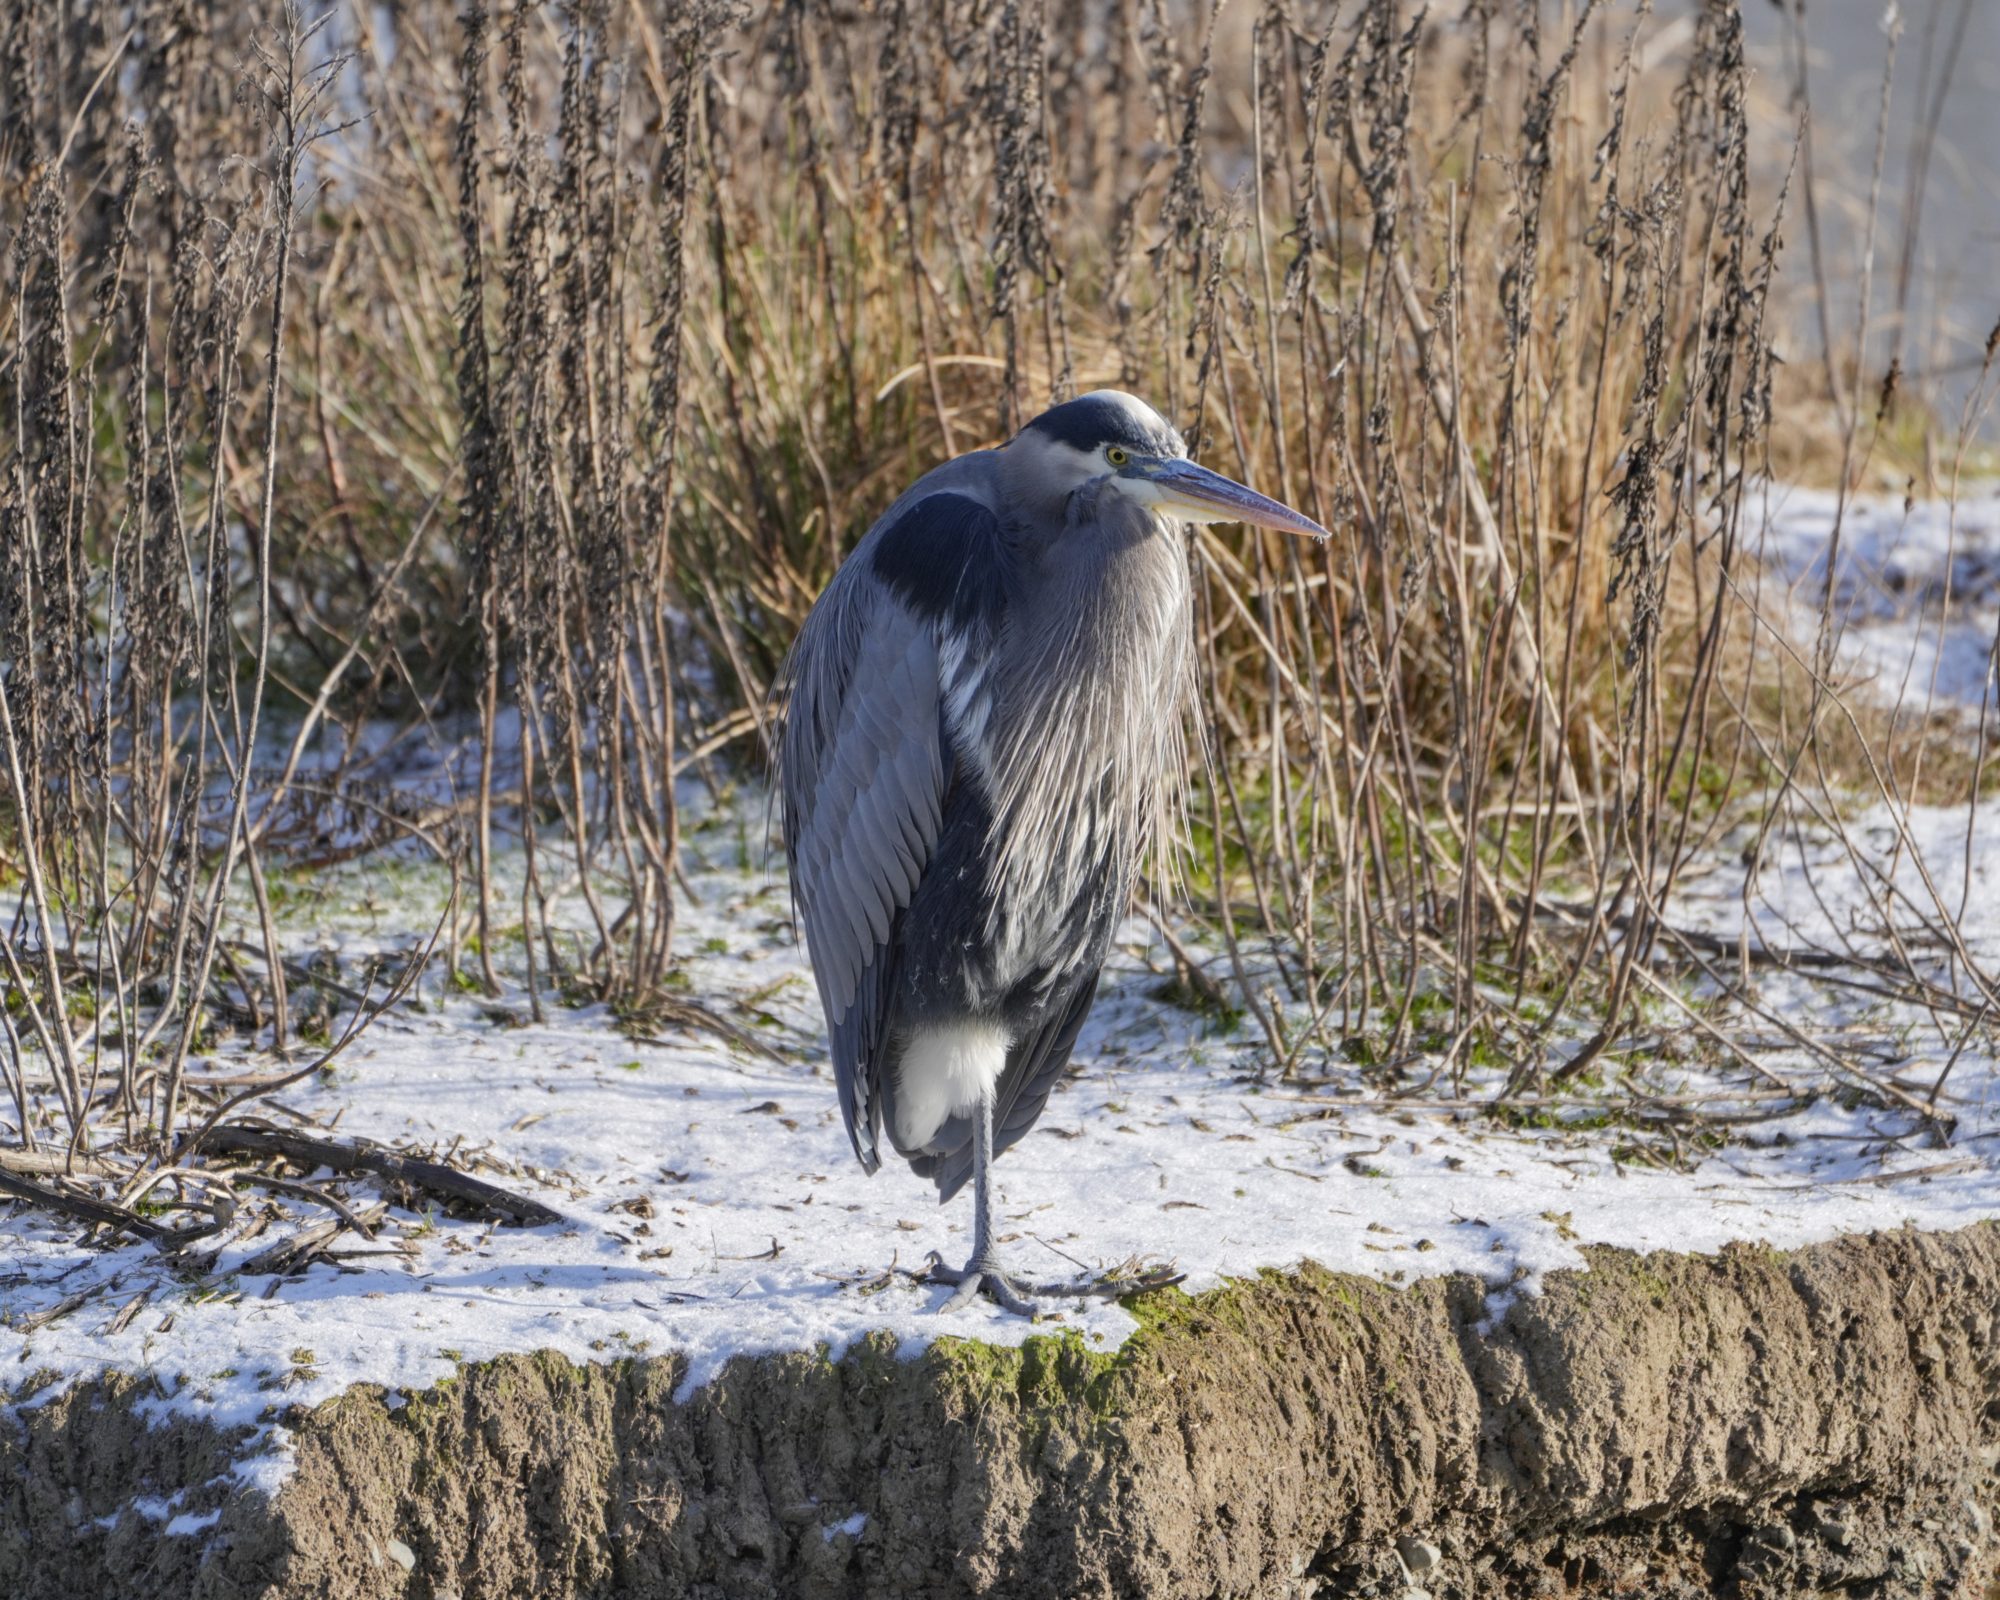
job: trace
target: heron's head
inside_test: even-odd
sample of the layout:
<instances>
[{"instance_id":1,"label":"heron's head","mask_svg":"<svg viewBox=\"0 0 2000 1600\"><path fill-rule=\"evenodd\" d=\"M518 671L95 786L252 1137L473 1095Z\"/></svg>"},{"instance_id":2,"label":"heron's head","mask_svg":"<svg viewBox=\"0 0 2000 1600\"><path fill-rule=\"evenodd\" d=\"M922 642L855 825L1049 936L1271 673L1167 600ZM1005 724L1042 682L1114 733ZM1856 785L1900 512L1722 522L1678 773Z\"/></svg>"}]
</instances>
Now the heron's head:
<instances>
[{"instance_id":1,"label":"heron's head","mask_svg":"<svg viewBox=\"0 0 2000 1600\"><path fill-rule=\"evenodd\" d=\"M1098 390L1050 409L1027 424L1005 449L1010 486L1021 503L1061 506L1078 490L1092 484L1114 492L1159 517L1199 523L1234 522L1324 538L1327 530L1306 516L1241 484L1191 462L1182 436L1144 401L1118 390Z\"/></svg>"}]
</instances>

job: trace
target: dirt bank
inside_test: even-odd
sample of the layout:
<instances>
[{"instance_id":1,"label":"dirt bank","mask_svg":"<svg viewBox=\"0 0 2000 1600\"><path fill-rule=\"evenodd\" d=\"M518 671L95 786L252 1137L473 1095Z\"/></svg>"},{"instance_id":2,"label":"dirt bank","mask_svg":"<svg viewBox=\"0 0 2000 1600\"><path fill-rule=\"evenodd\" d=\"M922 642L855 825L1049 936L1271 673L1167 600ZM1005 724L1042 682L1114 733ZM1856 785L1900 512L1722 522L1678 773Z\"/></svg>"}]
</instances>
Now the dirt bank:
<instances>
[{"instance_id":1,"label":"dirt bank","mask_svg":"<svg viewBox=\"0 0 2000 1600\"><path fill-rule=\"evenodd\" d=\"M1456 1277L1400 1289L1317 1272L1265 1277L1202 1297L1153 1296L1144 1331L1112 1358L1056 1336L1010 1352L948 1340L908 1363L877 1341L834 1363L809 1355L741 1361L685 1406L672 1403L681 1365L671 1357L579 1367L544 1355L497 1360L392 1408L369 1389L292 1416L299 1466L275 1501L233 1486L231 1440L192 1425L150 1428L133 1413L141 1385L113 1379L5 1413L0 1428L0 1593L35 1600L83 1595L558 1600L571 1596L1277 1596L1401 1594L1407 1567L1430 1597L1558 1594L1984 1596L1997 1568L1991 1519L2000 1451L2000 1224L1948 1234L1857 1237L1791 1253L1738 1249L1713 1258L1592 1251L1590 1273L1560 1274L1492 1319L1478 1284Z\"/></svg>"}]
</instances>

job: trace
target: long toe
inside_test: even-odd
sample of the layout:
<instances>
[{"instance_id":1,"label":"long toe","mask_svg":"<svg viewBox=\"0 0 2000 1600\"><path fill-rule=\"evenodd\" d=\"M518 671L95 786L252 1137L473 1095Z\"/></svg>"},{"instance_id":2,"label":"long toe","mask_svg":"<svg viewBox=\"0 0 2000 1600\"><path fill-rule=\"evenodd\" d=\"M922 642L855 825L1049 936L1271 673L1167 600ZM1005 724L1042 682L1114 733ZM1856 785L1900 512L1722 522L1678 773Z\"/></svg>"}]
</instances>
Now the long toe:
<instances>
[{"instance_id":1,"label":"long toe","mask_svg":"<svg viewBox=\"0 0 2000 1600\"><path fill-rule=\"evenodd\" d=\"M1039 1316L1040 1308L1035 1302L1023 1297L1003 1275L990 1271L983 1274L981 1279L983 1291L1009 1313L1034 1320Z\"/></svg>"},{"instance_id":2,"label":"long toe","mask_svg":"<svg viewBox=\"0 0 2000 1600\"><path fill-rule=\"evenodd\" d=\"M1034 1320L1039 1314L1039 1307L1032 1301L1023 1297L992 1263L975 1260L963 1268L951 1268L933 1254L928 1275L932 1281L956 1285L955 1291L939 1308L939 1315L951 1313L970 1304L974 1298L983 1294L1010 1313Z\"/></svg>"}]
</instances>

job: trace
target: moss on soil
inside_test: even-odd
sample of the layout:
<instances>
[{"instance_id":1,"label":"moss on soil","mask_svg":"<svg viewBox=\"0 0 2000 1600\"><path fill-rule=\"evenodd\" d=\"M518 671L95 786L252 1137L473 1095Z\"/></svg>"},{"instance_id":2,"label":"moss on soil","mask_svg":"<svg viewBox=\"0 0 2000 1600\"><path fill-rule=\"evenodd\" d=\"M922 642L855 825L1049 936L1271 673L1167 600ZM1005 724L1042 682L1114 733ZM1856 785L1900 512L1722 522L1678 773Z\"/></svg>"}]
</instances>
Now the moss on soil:
<instances>
[{"instance_id":1,"label":"moss on soil","mask_svg":"<svg viewBox=\"0 0 2000 1600\"><path fill-rule=\"evenodd\" d=\"M46 1378L23 1380L0 1418L0 1592L26 1600L100 1594L229 1600L644 1596L1221 1596L1402 1595L1413 1573L1433 1600L1541 1595L1983 1597L1994 1572L1994 1465L2000 1461L2000 1226L1947 1234L1892 1233L1787 1252L1741 1247L1710 1257L1589 1250L1590 1272L1552 1275L1542 1295L1497 1303L1464 1277L1394 1287L1316 1269L1254 1275L1199 1295L1160 1291L1130 1302L1141 1328L1114 1352L1058 1330L1008 1350L948 1337L909 1361L881 1334L831 1360L825 1350L738 1361L682 1405L680 1359L629 1355L581 1365L544 1351L459 1367L456 1377L403 1399L363 1386L289 1418L298 1470L273 1500L240 1488L227 1470L242 1440L192 1423L148 1426L140 1380L115 1376L50 1397ZM133 1501L177 1494L176 1511L220 1516L196 1537L170 1536Z\"/></svg>"}]
</instances>

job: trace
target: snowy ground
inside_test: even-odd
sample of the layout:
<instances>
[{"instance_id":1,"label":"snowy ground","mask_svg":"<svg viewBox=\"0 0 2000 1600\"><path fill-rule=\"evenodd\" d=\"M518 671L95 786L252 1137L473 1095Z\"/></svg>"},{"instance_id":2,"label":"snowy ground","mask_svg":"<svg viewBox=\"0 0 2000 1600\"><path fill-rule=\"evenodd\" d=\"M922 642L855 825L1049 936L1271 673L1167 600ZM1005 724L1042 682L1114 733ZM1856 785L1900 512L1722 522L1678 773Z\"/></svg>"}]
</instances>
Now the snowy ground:
<instances>
[{"instance_id":1,"label":"snowy ground","mask_svg":"<svg viewBox=\"0 0 2000 1600\"><path fill-rule=\"evenodd\" d=\"M37 1211L0 1209L0 1363L19 1376L116 1368L153 1375L158 1410L253 1423L361 1380L409 1391L446 1376L455 1361L550 1347L579 1360L642 1351L686 1353L691 1389L734 1354L844 1345L867 1330L889 1329L913 1351L943 1333L1014 1343L1036 1329L983 1304L940 1318L945 1293L897 1270L968 1253L967 1198L947 1208L896 1162L868 1180L851 1156L822 1057L817 1007L779 882L760 866L758 804L720 809L689 838L692 902L681 934L691 995L764 1042L768 1055L702 1033L631 1039L602 1011L554 1009L548 1023L426 983L422 1005L381 1021L320 1081L282 1096L292 1116L450 1159L560 1210L562 1224L524 1229L397 1209L372 1243L349 1235L340 1261L285 1280L238 1270L269 1238L228 1244L202 1284L165 1274L150 1247L92 1248ZM1541 1273L1582 1263L1580 1244L1706 1250L1736 1239L1792 1246L1855 1230L1955 1226L2000 1214L2000 1079L1991 1030L1938 1011L1756 961L1741 978L1759 1006L1716 1016L1734 1052L1710 1047L1664 1002L1611 1055L1615 1069L1565 1088L1527 1127L1435 1090L1387 1100L1341 1060L1310 1061L1305 1082L1261 1082L1258 1039L1154 998L1166 960L1135 923L1066 1081L1039 1126L996 1169L1009 1255L1024 1277L1047 1278L1129 1262L1172 1262L1194 1288L1304 1259L1388 1279L1467 1271L1508 1292L1533 1292ZM2000 971L2000 818L1961 810L1916 812L1909 835L1878 814L1854 827L1879 876L1855 869L1830 833L1777 837L1748 885L1737 839L1686 885L1674 918L1768 951L1928 938L1929 880L1964 909L1965 950L1938 949L1926 969L1963 996L1980 993L1963 962ZM404 938L435 883L361 863L327 875L318 920L348 960ZM1115 1303L1055 1314L1107 1350L1135 1327ZM281 1429L247 1475L270 1484L285 1471ZM1807 572L1810 556L1792 508L1779 512ZM1818 1052L1787 1036L1773 1016L1810 1028ZM23 1332L25 1324L81 1295L75 1309ZM1693 1121L1693 1105L1741 1122Z\"/></svg>"},{"instance_id":2,"label":"snowy ground","mask_svg":"<svg viewBox=\"0 0 2000 1600\"><path fill-rule=\"evenodd\" d=\"M1832 491L1774 487L1752 498L1747 509L1768 522L1751 540L1784 588L1784 607L1795 638L1813 639L1826 593L1832 527L1840 519L1840 551L1833 565L1832 615L1841 632L1842 679L1891 704L1958 711L1971 720L1994 701L1993 660L2000 614L2000 484L1969 486L1954 503L1875 496L1851 497L1843 511Z\"/></svg>"}]
</instances>

